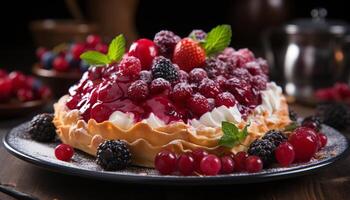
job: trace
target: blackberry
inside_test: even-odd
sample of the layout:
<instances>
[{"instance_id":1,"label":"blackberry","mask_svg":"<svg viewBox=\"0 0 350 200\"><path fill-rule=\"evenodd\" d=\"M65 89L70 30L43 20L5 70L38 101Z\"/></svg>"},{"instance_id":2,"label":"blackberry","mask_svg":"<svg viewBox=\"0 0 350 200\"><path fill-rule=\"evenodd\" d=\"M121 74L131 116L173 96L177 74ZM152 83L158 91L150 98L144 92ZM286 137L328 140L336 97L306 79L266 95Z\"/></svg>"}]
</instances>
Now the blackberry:
<instances>
[{"instance_id":1,"label":"blackberry","mask_svg":"<svg viewBox=\"0 0 350 200\"><path fill-rule=\"evenodd\" d=\"M350 126L350 107L343 103L330 103L328 104L324 104L317 107L317 115L319 116L323 123L340 130L346 128Z\"/></svg>"},{"instance_id":2,"label":"blackberry","mask_svg":"<svg viewBox=\"0 0 350 200\"><path fill-rule=\"evenodd\" d=\"M227 64L221 60L216 58L208 58L210 59L206 59L206 64L204 68L207 73L209 78L215 78L217 76L221 75L225 75L226 70L227 66Z\"/></svg>"},{"instance_id":3,"label":"blackberry","mask_svg":"<svg viewBox=\"0 0 350 200\"><path fill-rule=\"evenodd\" d=\"M248 154L250 155L254 155L260 157L264 164L264 166L266 166L272 163L274 159L274 151L276 147L271 141L264 139L258 139L251 143L248 150Z\"/></svg>"},{"instance_id":4,"label":"blackberry","mask_svg":"<svg viewBox=\"0 0 350 200\"><path fill-rule=\"evenodd\" d=\"M283 142L287 141L288 138L280 131L274 130L270 130L261 138L267 140L268 140L274 144L275 146L276 147L277 147Z\"/></svg>"},{"instance_id":5,"label":"blackberry","mask_svg":"<svg viewBox=\"0 0 350 200\"><path fill-rule=\"evenodd\" d=\"M160 53L160 55L162 55L168 58L171 58L174 49L176 44L182 39L171 31L164 30L159 32L155 35L153 42L156 44Z\"/></svg>"},{"instance_id":6,"label":"blackberry","mask_svg":"<svg viewBox=\"0 0 350 200\"><path fill-rule=\"evenodd\" d=\"M168 80L169 82L173 82L179 79L179 72L177 71L175 67L170 60L162 56L161 56L154 58L151 70L153 78L154 79L158 78L162 78Z\"/></svg>"},{"instance_id":7,"label":"blackberry","mask_svg":"<svg viewBox=\"0 0 350 200\"><path fill-rule=\"evenodd\" d=\"M319 117L317 116L309 116L305 118L303 119L305 120L303 120L301 125L305 127L308 127L313 129L318 132L319 131L321 130L321 121Z\"/></svg>"},{"instance_id":8,"label":"blackberry","mask_svg":"<svg viewBox=\"0 0 350 200\"><path fill-rule=\"evenodd\" d=\"M197 41L204 41L206 39L207 35L207 33L202 30L198 29L193 30L191 33L190 33L188 37L189 37Z\"/></svg>"},{"instance_id":9,"label":"blackberry","mask_svg":"<svg viewBox=\"0 0 350 200\"><path fill-rule=\"evenodd\" d=\"M289 117L292 121L296 122L298 118L298 117L297 113L289 108L288 107L289 111Z\"/></svg>"},{"instance_id":10,"label":"blackberry","mask_svg":"<svg viewBox=\"0 0 350 200\"><path fill-rule=\"evenodd\" d=\"M53 118L53 114L45 113L37 115L29 122L28 132L29 134L32 139L41 142L50 142L54 141L56 134L56 129L53 123L52 124Z\"/></svg>"},{"instance_id":11,"label":"blackberry","mask_svg":"<svg viewBox=\"0 0 350 200\"><path fill-rule=\"evenodd\" d=\"M97 150L97 158L96 160L97 164L101 166L104 170L111 171L120 170L124 169L130 165L131 163L131 154L128 148L127 147L126 143L120 140L109 140L100 144Z\"/></svg>"}]
</instances>

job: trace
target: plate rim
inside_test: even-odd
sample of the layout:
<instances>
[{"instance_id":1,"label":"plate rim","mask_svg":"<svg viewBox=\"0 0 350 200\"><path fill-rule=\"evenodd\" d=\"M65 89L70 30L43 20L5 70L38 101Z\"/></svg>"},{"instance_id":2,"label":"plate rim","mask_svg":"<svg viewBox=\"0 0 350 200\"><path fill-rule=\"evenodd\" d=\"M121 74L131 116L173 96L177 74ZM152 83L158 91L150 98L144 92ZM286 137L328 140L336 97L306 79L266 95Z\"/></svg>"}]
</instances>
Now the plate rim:
<instances>
[{"instance_id":1,"label":"plate rim","mask_svg":"<svg viewBox=\"0 0 350 200\"><path fill-rule=\"evenodd\" d=\"M217 185L257 183L289 178L301 176L307 174L312 174L324 168L333 164L337 161L347 156L350 152L350 140L342 133L331 127L325 126L332 129L345 138L347 145L344 151L337 155L326 160L308 165L295 169L291 169L275 172L271 172L260 174L254 174L247 176L231 176L227 175L207 176L179 176L165 175L159 176L135 174L126 174L104 171L102 172L62 165L44 160L30 155L12 146L8 139L13 130L27 123L26 122L10 129L2 139L5 149L12 155L35 166L51 171L57 172L63 174L76 176L93 179L98 179L98 180L124 183L155 184L178 185Z\"/></svg>"}]
</instances>

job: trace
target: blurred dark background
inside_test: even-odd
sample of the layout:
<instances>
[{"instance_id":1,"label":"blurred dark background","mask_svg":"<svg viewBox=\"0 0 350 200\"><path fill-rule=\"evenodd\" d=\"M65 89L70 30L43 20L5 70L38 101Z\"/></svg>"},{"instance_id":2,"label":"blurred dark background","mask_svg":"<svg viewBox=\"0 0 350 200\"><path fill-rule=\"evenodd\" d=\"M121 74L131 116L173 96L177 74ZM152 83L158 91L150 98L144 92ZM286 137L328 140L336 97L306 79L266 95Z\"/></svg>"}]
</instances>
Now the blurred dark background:
<instances>
[{"instance_id":1,"label":"blurred dark background","mask_svg":"<svg viewBox=\"0 0 350 200\"><path fill-rule=\"evenodd\" d=\"M144 37L153 38L154 34L162 29L168 29L173 31L182 36L186 36L193 28L199 28L207 30L218 24L227 23L233 25L233 40L231 45L234 47L249 47L259 52L260 45L259 40L259 33L264 29L271 26L277 26L295 18L310 17L310 10L316 7L325 7L328 11L327 18L335 18L350 21L350 16L343 1L339 0L312 0L308 1L284 0L240 0L230 1L226 0L208 1L190 1L186 0L168 1L136 1L132 0L127 3L124 1L115 0L115 4L129 4L133 2L132 6L135 11L128 11L128 6L123 7L115 11L122 17L121 9L125 10L125 13L134 12L134 24L130 24L131 28L135 33L128 33L134 37ZM31 65L35 60L35 53L36 46L29 28L29 22L34 20L51 18L54 19L69 19L74 18L67 7L67 1L20 1L14 0L8 1L0 7L0 19L2 36L1 47L0 66L11 70L15 68L29 72ZM79 0L78 4L86 20L92 20L91 13L94 8L99 9L112 0L89 1ZM105 16L111 18L117 16L112 9L106 10ZM128 26L117 21L116 23L109 26ZM118 21L125 21L123 18Z\"/></svg>"}]
</instances>

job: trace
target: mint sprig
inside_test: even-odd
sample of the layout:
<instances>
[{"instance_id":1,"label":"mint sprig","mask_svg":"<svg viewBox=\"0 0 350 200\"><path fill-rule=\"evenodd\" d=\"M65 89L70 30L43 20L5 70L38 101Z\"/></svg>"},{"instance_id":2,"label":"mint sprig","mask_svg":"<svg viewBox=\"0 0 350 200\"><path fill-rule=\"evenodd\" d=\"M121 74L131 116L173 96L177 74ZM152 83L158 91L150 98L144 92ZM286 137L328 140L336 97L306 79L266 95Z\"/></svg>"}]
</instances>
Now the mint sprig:
<instances>
[{"instance_id":1,"label":"mint sprig","mask_svg":"<svg viewBox=\"0 0 350 200\"><path fill-rule=\"evenodd\" d=\"M205 50L207 56L210 56L219 52L223 50L227 47L228 47L231 41L232 33L231 26L229 25L219 25L211 30L207 35L206 40L202 43L201 44Z\"/></svg>"},{"instance_id":2,"label":"mint sprig","mask_svg":"<svg viewBox=\"0 0 350 200\"><path fill-rule=\"evenodd\" d=\"M107 54L103 54L103 53L96 51L87 51L80 55L80 58L89 64L94 65L106 65L111 63L120 61L123 56L125 52L125 48L126 44L124 36L121 34L114 38L109 45Z\"/></svg>"},{"instance_id":3,"label":"mint sprig","mask_svg":"<svg viewBox=\"0 0 350 200\"><path fill-rule=\"evenodd\" d=\"M248 130L247 129L249 125L249 124L245 126L242 130L239 130L237 126L232 123L224 121L222 123L222 127L223 135L220 139L219 141L219 145L222 146L230 148L238 144L244 140L248 134Z\"/></svg>"}]
</instances>

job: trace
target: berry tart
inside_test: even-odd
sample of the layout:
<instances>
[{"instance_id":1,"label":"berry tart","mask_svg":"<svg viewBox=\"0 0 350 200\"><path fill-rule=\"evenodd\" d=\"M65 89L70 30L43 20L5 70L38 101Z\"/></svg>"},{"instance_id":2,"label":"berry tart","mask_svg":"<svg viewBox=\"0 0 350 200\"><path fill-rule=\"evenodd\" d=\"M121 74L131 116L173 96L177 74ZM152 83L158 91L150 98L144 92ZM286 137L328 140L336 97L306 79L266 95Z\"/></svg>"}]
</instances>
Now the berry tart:
<instances>
[{"instance_id":1,"label":"berry tart","mask_svg":"<svg viewBox=\"0 0 350 200\"><path fill-rule=\"evenodd\" d=\"M153 39L139 39L132 44L126 53L124 35L117 36L110 44L107 52L89 51L82 54L80 58L92 65L78 83L70 88L68 94L61 97L54 107L55 111L53 121L58 135L62 142L97 157L99 162L108 169L118 169L130 162L136 166L155 167L163 174L168 174L175 170L174 165L178 162L183 164L178 169L184 174L189 174L191 170L190 164L199 158L204 158L198 164L204 174L211 175L217 174L220 170L224 173L232 172L233 161L244 159L246 168L250 173L261 170L263 164L271 162L272 147L277 147L287 139L276 130L281 130L291 123L287 102L280 87L268 80L268 65L264 59L255 57L249 49L236 50L229 46L231 39L231 28L227 25L219 25L207 33L201 30L194 30L189 36L182 38L170 31L163 30L157 33ZM120 159L119 165L111 165L107 160L113 158ZM282 145L280 152L288 151L290 143ZM121 150L121 154L112 153L117 149ZM239 167L238 161L235 168ZM231 154L236 156L231 158Z\"/></svg>"}]
</instances>

